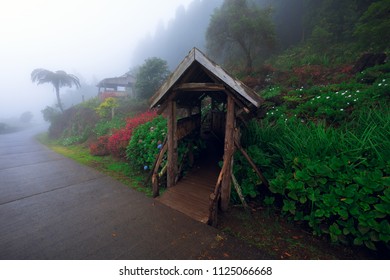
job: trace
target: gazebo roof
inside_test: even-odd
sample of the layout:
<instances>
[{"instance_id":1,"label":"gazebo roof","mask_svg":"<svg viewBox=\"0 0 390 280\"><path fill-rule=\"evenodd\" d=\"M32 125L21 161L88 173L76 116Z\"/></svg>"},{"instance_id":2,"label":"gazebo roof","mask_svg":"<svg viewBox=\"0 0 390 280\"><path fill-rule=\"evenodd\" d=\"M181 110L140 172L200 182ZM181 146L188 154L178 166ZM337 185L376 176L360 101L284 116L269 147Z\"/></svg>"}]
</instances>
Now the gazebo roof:
<instances>
[{"instance_id":1,"label":"gazebo roof","mask_svg":"<svg viewBox=\"0 0 390 280\"><path fill-rule=\"evenodd\" d=\"M151 108L162 105L168 100L173 98L178 101L178 104L184 106L193 104L203 97L206 93L217 99L226 98L226 92L232 95L238 106L245 109L246 111L259 108L264 100L259 96L255 92L240 81L234 78L230 75L221 67L212 61L196 48L193 48L176 69L150 100Z\"/></svg>"}]
</instances>

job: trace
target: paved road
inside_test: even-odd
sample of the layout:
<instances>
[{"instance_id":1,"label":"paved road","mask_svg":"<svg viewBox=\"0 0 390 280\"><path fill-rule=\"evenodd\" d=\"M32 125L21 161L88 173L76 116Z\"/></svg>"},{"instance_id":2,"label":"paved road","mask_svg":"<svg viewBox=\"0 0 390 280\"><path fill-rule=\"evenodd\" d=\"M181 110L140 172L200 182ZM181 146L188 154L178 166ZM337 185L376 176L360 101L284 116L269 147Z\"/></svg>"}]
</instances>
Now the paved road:
<instances>
[{"instance_id":1,"label":"paved road","mask_svg":"<svg viewBox=\"0 0 390 280\"><path fill-rule=\"evenodd\" d=\"M231 237L219 238L220 233L216 229L192 220L179 212L175 211L105 175L53 152L36 141L33 137L45 127L36 128L0 136L0 259L156 259L263 259L268 257L261 252Z\"/></svg>"}]
</instances>

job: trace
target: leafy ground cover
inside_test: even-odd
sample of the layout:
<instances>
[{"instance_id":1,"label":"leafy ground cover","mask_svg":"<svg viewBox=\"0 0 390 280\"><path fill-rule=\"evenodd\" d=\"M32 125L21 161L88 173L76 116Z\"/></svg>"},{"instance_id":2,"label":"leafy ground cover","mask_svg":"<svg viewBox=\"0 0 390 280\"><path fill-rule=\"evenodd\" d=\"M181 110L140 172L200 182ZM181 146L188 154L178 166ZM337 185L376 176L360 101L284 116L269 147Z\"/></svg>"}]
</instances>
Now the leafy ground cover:
<instances>
[{"instance_id":1,"label":"leafy ground cover","mask_svg":"<svg viewBox=\"0 0 390 280\"><path fill-rule=\"evenodd\" d=\"M288 220L283 217L280 212L257 206L253 208L250 215L239 206L233 207L227 212L220 215L218 228L226 234L234 236L266 252L275 259L308 260L328 260L389 259L389 254L385 251L373 251L363 247L352 246L330 243L328 238L323 237L313 236L309 229L305 229L302 225Z\"/></svg>"},{"instance_id":2,"label":"leafy ground cover","mask_svg":"<svg viewBox=\"0 0 390 280\"><path fill-rule=\"evenodd\" d=\"M270 182L270 189L262 192L257 187L262 184L239 154L237 156L238 165L234 171L248 199L259 199L264 206L277 206L284 217L308 226L313 234L320 236L328 236L333 243L353 244L376 250L382 248L389 251L390 231L389 217L390 213L390 139L390 123L389 98L390 87L388 65L384 64L368 70L357 75L354 79L338 84L323 85L284 91L279 87L272 87L262 93L267 102L268 111L262 119L251 122L243 133L242 142L257 165L261 167Z\"/></svg>"}]
</instances>

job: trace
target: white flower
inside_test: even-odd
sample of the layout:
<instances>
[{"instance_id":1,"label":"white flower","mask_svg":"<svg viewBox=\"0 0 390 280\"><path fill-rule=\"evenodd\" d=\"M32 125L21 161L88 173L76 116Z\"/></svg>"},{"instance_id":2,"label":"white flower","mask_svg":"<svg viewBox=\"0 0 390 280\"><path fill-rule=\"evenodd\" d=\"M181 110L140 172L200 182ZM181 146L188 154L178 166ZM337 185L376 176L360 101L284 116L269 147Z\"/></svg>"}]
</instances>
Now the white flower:
<instances>
[{"instance_id":1,"label":"white flower","mask_svg":"<svg viewBox=\"0 0 390 280\"><path fill-rule=\"evenodd\" d=\"M342 93L341 94L341 95L345 95L345 92L344 92Z\"/></svg>"},{"instance_id":2,"label":"white flower","mask_svg":"<svg viewBox=\"0 0 390 280\"><path fill-rule=\"evenodd\" d=\"M341 107L340 111L344 111L343 107L342 109Z\"/></svg>"},{"instance_id":3,"label":"white flower","mask_svg":"<svg viewBox=\"0 0 390 280\"><path fill-rule=\"evenodd\" d=\"M358 90L355 92L359 93L361 91Z\"/></svg>"},{"instance_id":4,"label":"white flower","mask_svg":"<svg viewBox=\"0 0 390 280\"><path fill-rule=\"evenodd\" d=\"M350 96L352 95L348 95L348 98L352 97Z\"/></svg>"},{"instance_id":5,"label":"white flower","mask_svg":"<svg viewBox=\"0 0 390 280\"><path fill-rule=\"evenodd\" d=\"M326 99L330 99L329 95L328 97L327 95Z\"/></svg>"},{"instance_id":6,"label":"white flower","mask_svg":"<svg viewBox=\"0 0 390 280\"><path fill-rule=\"evenodd\" d=\"M382 82L385 82L387 80L383 79Z\"/></svg>"},{"instance_id":7,"label":"white flower","mask_svg":"<svg viewBox=\"0 0 390 280\"><path fill-rule=\"evenodd\" d=\"M321 96L317 96L317 99L321 98Z\"/></svg>"},{"instance_id":8,"label":"white flower","mask_svg":"<svg viewBox=\"0 0 390 280\"><path fill-rule=\"evenodd\" d=\"M382 84L383 83L379 83L378 86L381 86Z\"/></svg>"}]
</instances>

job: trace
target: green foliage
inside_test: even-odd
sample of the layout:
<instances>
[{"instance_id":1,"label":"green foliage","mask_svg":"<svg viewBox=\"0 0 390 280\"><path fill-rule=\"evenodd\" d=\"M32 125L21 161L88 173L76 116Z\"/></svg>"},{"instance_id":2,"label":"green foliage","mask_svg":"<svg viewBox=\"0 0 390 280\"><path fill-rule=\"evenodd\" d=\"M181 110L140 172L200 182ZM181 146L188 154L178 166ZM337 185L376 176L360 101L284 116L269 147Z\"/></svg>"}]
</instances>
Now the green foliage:
<instances>
[{"instance_id":1,"label":"green foliage","mask_svg":"<svg viewBox=\"0 0 390 280\"><path fill-rule=\"evenodd\" d=\"M167 122L165 118L161 116L158 116L151 121L150 121L135 128L126 151L126 155L130 165L137 169L150 170L152 167L161 148L167 133ZM183 156L185 156L188 151L189 142L191 144L194 156L194 158L198 156L200 152L204 147L203 142L198 138L189 136L180 140L178 144L178 161L182 163ZM184 172L188 169L188 165L185 160L181 171ZM162 165L166 164L166 158L164 158Z\"/></svg>"},{"instance_id":2,"label":"green foliage","mask_svg":"<svg viewBox=\"0 0 390 280\"><path fill-rule=\"evenodd\" d=\"M167 62L160 58L154 57L146 59L144 64L140 67L137 74L135 88L136 86L136 91L138 98L143 99L149 99L154 94L167 78L170 73Z\"/></svg>"},{"instance_id":3,"label":"green foliage","mask_svg":"<svg viewBox=\"0 0 390 280\"><path fill-rule=\"evenodd\" d=\"M280 204L282 212L298 221L307 222L316 235L328 234L332 241L366 246L374 250L378 243L387 244L390 240L390 229L388 219L390 212L389 188L390 162L390 112L388 105L389 89L386 66L380 66L381 71L376 71L375 81L370 85L353 82L326 86L319 86L291 91L284 95L284 106L273 106L263 121L251 121L243 132L241 140L248 153L270 181L270 189L275 195L264 197L264 204L269 205L273 202ZM241 155L235 155L235 174L247 197L258 195L256 186L262 184Z\"/></svg>"},{"instance_id":4,"label":"green foliage","mask_svg":"<svg viewBox=\"0 0 390 280\"><path fill-rule=\"evenodd\" d=\"M83 142L85 140L85 136L81 135L73 135L75 136L71 136L63 138L59 140L59 143L64 146L69 146Z\"/></svg>"},{"instance_id":5,"label":"green foliage","mask_svg":"<svg viewBox=\"0 0 390 280\"><path fill-rule=\"evenodd\" d=\"M268 99L278 96L280 96L282 92L281 91L281 87L279 86L273 86L269 87L260 92L260 96L267 100Z\"/></svg>"},{"instance_id":6,"label":"green foliage","mask_svg":"<svg viewBox=\"0 0 390 280\"><path fill-rule=\"evenodd\" d=\"M126 121L122 118L118 117L114 117L112 120L108 120L102 119L97 123L96 123L94 128L93 130L94 134L98 137L111 134L112 131L116 129L119 129L125 126L126 125Z\"/></svg>"},{"instance_id":7,"label":"green foliage","mask_svg":"<svg viewBox=\"0 0 390 280\"><path fill-rule=\"evenodd\" d=\"M285 121L296 117L305 122L310 121L318 121L323 120L329 125L339 125L353 118L352 112L356 110L360 110L367 107L371 107L384 102L387 104L390 101L388 93L390 89L390 75L375 69L387 70L388 65L374 67L372 71L371 68L357 75L357 79L361 81L366 81L369 79L375 79L375 82L370 86L352 81L348 83L334 84L323 86L314 86L307 89L301 88L290 91L283 96L284 104L278 107L272 106L267 113L267 119L274 121L281 120Z\"/></svg>"},{"instance_id":8,"label":"green foliage","mask_svg":"<svg viewBox=\"0 0 390 280\"><path fill-rule=\"evenodd\" d=\"M360 73L359 72L356 76L356 81L360 83L371 84L372 84L376 81L379 83L383 82L385 86L390 80L390 60L386 63L381 65L379 65L366 69Z\"/></svg>"},{"instance_id":9,"label":"green foliage","mask_svg":"<svg viewBox=\"0 0 390 280\"><path fill-rule=\"evenodd\" d=\"M56 109L52 107L48 106L46 106L46 108L42 110L41 111L43 115L43 119L46 121L51 123L52 122L59 116L60 116L60 112Z\"/></svg>"},{"instance_id":10,"label":"green foliage","mask_svg":"<svg viewBox=\"0 0 390 280\"><path fill-rule=\"evenodd\" d=\"M382 51L387 49L389 47L388 40L384 38L390 38L390 20L389 16L390 8L390 1L386 0L382 0L380 1L376 1L370 5L368 9L365 12L360 18L356 26L354 34L357 37L360 44L360 48L364 50Z\"/></svg>"},{"instance_id":11,"label":"green foliage","mask_svg":"<svg viewBox=\"0 0 390 280\"><path fill-rule=\"evenodd\" d=\"M138 168L142 167L146 170L151 168L159 151L160 145L164 141L167 131L167 124L166 119L161 116L158 116L151 121L144 124L140 125L134 130L128 146L126 150L127 158L132 166Z\"/></svg>"},{"instance_id":12,"label":"green foliage","mask_svg":"<svg viewBox=\"0 0 390 280\"><path fill-rule=\"evenodd\" d=\"M93 110L100 105L101 102L100 101L98 97L94 97L94 98L89 99L77 105L77 107L81 107L86 108L93 109Z\"/></svg>"},{"instance_id":13,"label":"green foliage","mask_svg":"<svg viewBox=\"0 0 390 280\"><path fill-rule=\"evenodd\" d=\"M274 48L275 42L275 34L274 25L271 19L271 9L261 9L257 6L249 3L245 0L234 1L230 0L224 2L220 8L215 10L206 33L207 48L209 53L213 56L223 60L227 65L240 57L245 57L245 68L248 70L252 69L255 58L265 58L264 55L268 54Z\"/></svg>"},{"instance_id":14,"label":"green foliage","mask_svg":"<svg viewBox=\"0 0 390 280\"><path fill-rule=\"evenodd\" d=\"M119 104L117 98L112 97L108 97L110 98L106 98L97 108L95 108L96 113L102 118L106 118L109 117L113 118L114 116L113 110L119 106Z\"/></svg>"}]
</instances>

